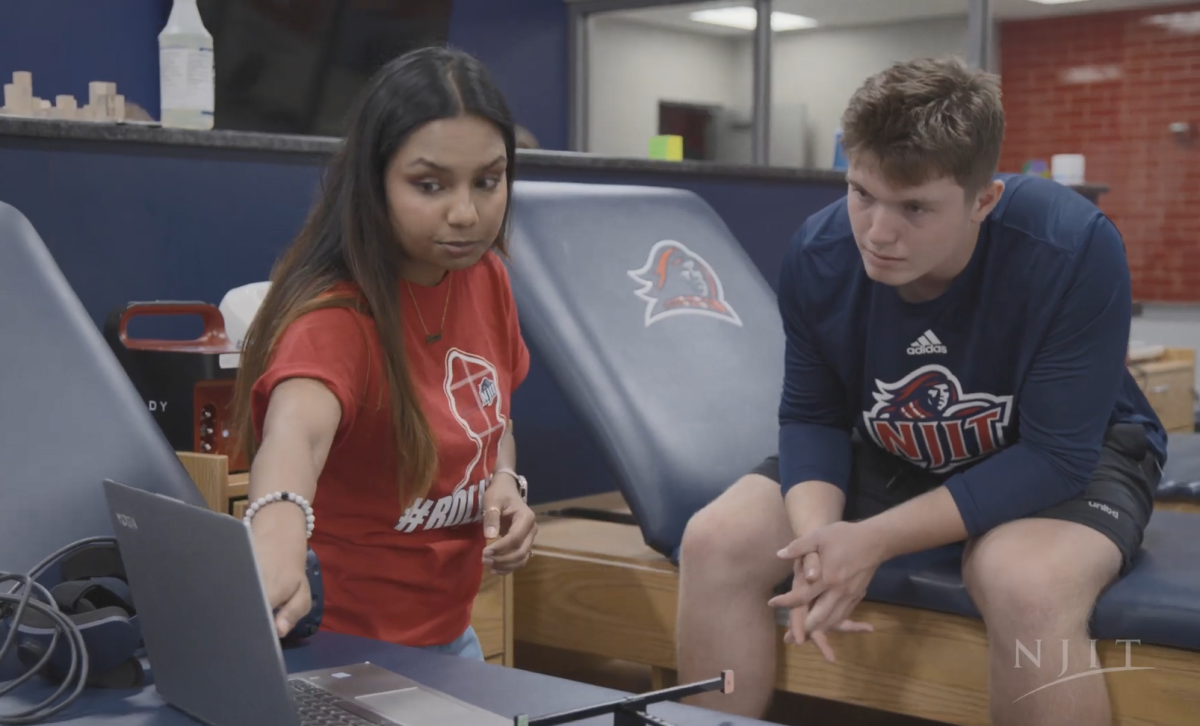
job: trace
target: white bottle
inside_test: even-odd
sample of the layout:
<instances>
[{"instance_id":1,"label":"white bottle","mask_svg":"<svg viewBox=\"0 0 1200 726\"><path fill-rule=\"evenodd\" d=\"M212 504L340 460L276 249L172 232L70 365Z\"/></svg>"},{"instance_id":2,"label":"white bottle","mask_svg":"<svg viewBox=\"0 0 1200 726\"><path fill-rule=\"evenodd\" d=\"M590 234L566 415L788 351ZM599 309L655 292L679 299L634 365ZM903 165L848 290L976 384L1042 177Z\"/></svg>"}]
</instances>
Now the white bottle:
<instances>
[{"instance_id":1,"label":"white bottle","mask_svg":"<svg viewBox=\"0 0 1200 726\"><path fill-rule=\"evenodd\" d=\"M166 26L159 36L160 60L161 121L162 127L209 130L213 128L215 99L215 71L212 35L205 28L195 0L175 0Z\"/></svg>"}]
</instances>

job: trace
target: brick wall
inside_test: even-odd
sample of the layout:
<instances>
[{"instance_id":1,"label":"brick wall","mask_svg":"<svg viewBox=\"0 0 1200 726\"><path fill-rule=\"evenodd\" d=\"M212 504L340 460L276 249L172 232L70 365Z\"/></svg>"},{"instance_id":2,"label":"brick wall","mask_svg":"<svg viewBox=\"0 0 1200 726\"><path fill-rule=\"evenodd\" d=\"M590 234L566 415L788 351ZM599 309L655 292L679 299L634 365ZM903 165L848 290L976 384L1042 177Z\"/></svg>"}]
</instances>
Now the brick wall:
<instances>
[{"instance_id":1,"label":"brick wall","mask_svg":"<svg viewBox=\"0 0 1200 726\"><path fill-rule=\"evenodd\" d=\"M1007 136L1000 168L1019 172L1027 159L1048 159L1057 152L1086 154L1087 181L1107 184L1112 189L1100 198L1100 207L1114 220L1125 238L1133 279L1134 299L1149 301L1200 301L1200 3L1002 24L1000 38L1001 70L1007 119ZM1170 133L1169 125L1180 120L1193 124L1193 140L1182 144Z\"/></svg>"}]
</instances>

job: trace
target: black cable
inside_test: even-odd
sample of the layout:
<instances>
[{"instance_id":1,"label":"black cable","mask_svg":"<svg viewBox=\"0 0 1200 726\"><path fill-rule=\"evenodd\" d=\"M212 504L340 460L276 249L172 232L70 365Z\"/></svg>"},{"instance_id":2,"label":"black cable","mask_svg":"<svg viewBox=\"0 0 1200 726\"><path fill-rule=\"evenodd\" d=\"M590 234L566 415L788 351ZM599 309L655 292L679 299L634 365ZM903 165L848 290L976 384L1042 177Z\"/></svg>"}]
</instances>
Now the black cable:
<instances>
[{"instance_id":1,"label":"black cable","mask_svg":"<svg viewBox=\"0 0 1200 726\"><path fill-rule=\"evenodd\" d=\"M87 683L89 664L87 649L81 631L58 607L48 590L36 580L48 566L69 552L92 544L110 543L116 546L115 537L92 537L75 542L60 549L42 560L26 576L0 572L0 584L17 581L19 587L9 592L0 594L0 621L9 620L10 626L9 633L0 646L0 663L4 662L17 638L17 632L27 609L31 608L54 622L54 632L49 645L38 662L20 677L0 687L0 697L7 695L31 679L47 665L56 650L60 637L65 636L70 650L70 666L58 689L42 702L22 711L11 713L0 712L0 726L9 726L38 723L58 713L73 703L81 694ZM73 683L74 687L70 694L63 696Z\"/></svg>"}]
</instances>

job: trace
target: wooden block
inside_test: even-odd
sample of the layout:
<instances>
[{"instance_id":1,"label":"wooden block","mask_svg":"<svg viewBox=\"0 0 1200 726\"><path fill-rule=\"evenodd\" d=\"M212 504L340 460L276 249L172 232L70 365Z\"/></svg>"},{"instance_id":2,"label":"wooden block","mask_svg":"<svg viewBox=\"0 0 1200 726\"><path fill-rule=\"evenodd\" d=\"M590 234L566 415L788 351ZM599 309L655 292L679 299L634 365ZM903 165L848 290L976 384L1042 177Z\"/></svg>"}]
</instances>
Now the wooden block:
<instances>
[{"instance_id":1,"label":"wooden block","mask_svg":"<svg viewBox=\"0 0 1200 726\"><path fill-rule=\"evenodd\" d=\"M75 120L78 114L76 99L70 95L59 95L55 97L54 113L55 117L64 120Z\"/></svg>"},{"instance_id":2,"label":"wooden block","mask_svg":"<svg viewBox=\"0 0 1200 726\"><path fill-rule=\"evenodd\" d=\"M124 96L119 94L112 97L113 104L112 109L112 119L121 122L125 121L126 116L125 107L125 100Z\"/></svg>"},{"instance_id":3,"label":"wooden block","mask_svg":"<svg viewBox=\"0 0 1200 726\"><path fill-rule=\"evenodd\" d=\"M20 88L25 89L31 97L32 95L32 74L28 71L17 71L13 73L13 84Z\"/></svg>"},{"instance_id":4,"label":"wooden block","mask_svg":"<svg viewBox=\"0 0 1200 726\"><path fill-rule=\"evenodd\" d=\"M13 115L26 116L32 115L33 111L32 97L26 88L15 83L11 84L5 84L4 90L5 96L5 106L6 112Z\"/></svg>"},{"instance_id":5,"label":"wooden block","mask_svg":"<svg viewBox=\"0 0 1200 726\"><path fill-rule=\"evenodd\" d=\"M226 511L224 499L229 477L228 470L228 457L221 455L180 451L175 453L187 472L197 486L210 509L220 512Z\"/></svg>"},{"instance_id":6,"label":"wooden block","mask_svg":"<svg viewBox=\"0 0 1200 726\"><path fill-rule=\"evenodd\" d=\"M91 120L98 121L106 121L111 119L111 114L109 92L110 83L101 81L93 81L89 83L89 100L88 105L90 108L89 116Z\"/></svg>"}]
</instances>

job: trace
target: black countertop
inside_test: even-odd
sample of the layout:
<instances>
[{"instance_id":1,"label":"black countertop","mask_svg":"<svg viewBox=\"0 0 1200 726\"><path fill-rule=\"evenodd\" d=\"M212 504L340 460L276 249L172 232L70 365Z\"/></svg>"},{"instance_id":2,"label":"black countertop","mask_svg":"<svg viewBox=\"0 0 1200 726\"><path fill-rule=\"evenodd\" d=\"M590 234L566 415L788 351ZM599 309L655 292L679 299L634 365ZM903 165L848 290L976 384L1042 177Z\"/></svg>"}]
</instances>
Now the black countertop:
<instances>
[{"instance_id":1,"label":"black countertop","mask_svg":"<svg viewBox=\"0 0 1200 726\"><path fill-rule=\"evenodd\" d=\"M341 138L222 130L201 131L162 128L156 125L140 123L104 123L23 118L0 115L0 137L13 137L110 143L144 147L149 146L257 152L315 157L324 157L335 151L341 143ZM844 172L828 169L812 169L688 161L666 161L632 157L615 157L573 152L537 150L519 150L518 156L520 164L527 167L649 172L702 176L771 180L824 182L841 185L845 183ZM1072 187L1092 199L1109 190L1106 185L1090 184Z\"/></svg>"}]
</instances>

